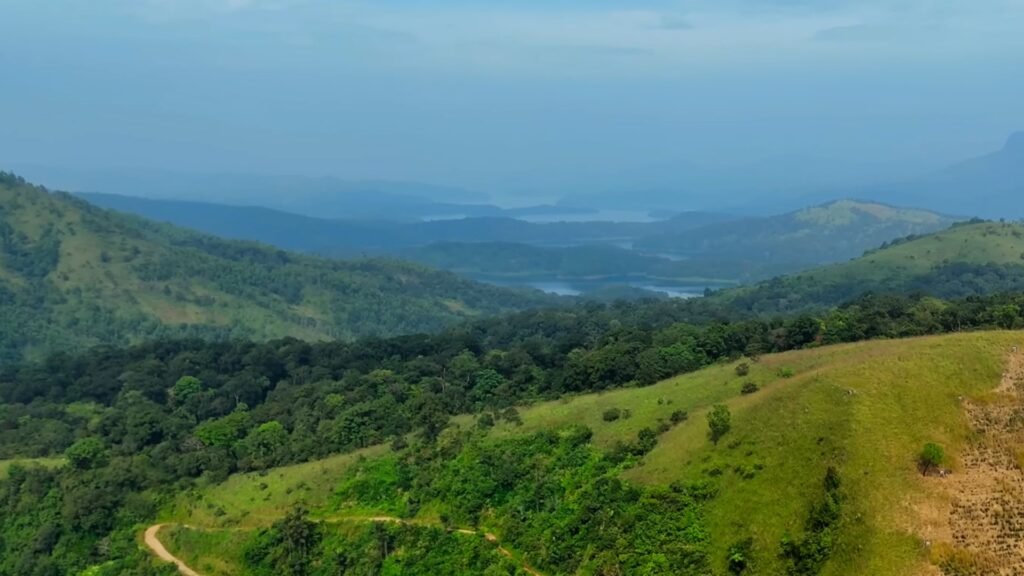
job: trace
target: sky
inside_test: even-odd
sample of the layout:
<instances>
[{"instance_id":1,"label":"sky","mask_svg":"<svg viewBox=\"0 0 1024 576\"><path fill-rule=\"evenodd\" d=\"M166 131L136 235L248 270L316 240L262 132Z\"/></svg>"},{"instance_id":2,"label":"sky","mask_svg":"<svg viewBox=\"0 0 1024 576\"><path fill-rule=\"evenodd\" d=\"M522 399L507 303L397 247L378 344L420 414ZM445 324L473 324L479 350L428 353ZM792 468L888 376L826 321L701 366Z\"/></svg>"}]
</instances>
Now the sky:
<instances>
[{"instance_id":1,"label":"sky","mask_svg":"<svg viewBox=\"0 0 1024 576\"><path fill-rule=\"evenodd\" d=\"M1024 127L1024 0L532 0L492 2L459 0L0 0L0 166L40 165L82 169L143 169L420 181L471 188L500 196L529 198L573 193L670 187L695 176L756 179L782 186L823 181L878 180L908 176L999 148L1009 134Z\"/></svg>"}]
</instances>

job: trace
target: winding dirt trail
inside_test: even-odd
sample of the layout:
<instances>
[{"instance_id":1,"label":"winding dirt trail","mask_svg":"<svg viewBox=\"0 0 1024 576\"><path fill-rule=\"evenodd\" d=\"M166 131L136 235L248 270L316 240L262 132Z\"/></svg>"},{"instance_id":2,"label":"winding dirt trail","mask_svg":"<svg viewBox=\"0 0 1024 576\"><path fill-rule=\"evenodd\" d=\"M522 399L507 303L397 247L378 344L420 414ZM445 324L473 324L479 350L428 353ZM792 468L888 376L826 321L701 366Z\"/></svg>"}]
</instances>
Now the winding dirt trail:
<instances>
[{"instance_id":1,"label":"winding dirt trail","mask_svg":"<svg viewBox=\"0 0 1024 576\"><path fill-rule=\"evenodd\" d=\"M158 538L159 530L171 524L156 524L146 529L144 536L144 541L147 547L158 557L162 560L175 564L182 576L202 576L184 562L169 552ZM324 523L343 522L354 522L389 523L408 525L415 525L419 523L395 517L387 516L376 516L374 517L344 517L323 519L319 521ZM512 552L502 546L495 534L465 529L453 529L453 533L468 535L481 535L489 542L495 544L497 551L506 558L514 559ZM524 562L521 566L522 570L533 576L545 576Z\"/></svg>"},{"instance_id":2,"label":"winding dirt trail","mask_svg":"<svg viewBox=\"0 0 1024 576\"><path fill-rule=\"evenodd\" d=\"M144 541L147 547L158 557L163 561L175 564L179 572L184 576L201 576L197 572L188 567L184 562L169 552L160 541L158 537L159 531L167 525L163 524L156 524L146 529L144 536Z\"/></svg>"}]
</instances>

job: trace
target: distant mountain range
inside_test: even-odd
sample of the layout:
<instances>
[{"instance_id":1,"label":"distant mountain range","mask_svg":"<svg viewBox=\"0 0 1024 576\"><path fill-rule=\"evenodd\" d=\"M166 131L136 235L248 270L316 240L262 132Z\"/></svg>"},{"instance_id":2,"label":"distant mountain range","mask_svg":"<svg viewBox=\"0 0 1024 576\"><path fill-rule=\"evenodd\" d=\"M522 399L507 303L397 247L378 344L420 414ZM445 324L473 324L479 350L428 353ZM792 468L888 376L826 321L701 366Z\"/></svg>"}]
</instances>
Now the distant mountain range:
<instances>
[{"instance_id":1,"label":"distant mountain range","mask_svg":"<svg viewBox=\"0 0 1024 576\"><path fill-rule=\"evenodd\" d=\"M691 228L732 219L730 215L698 212L679 214L667 220L647 223L623 222L571 222L533 223L507 217L477 217L417 222L400 222L385 220L339 220L310 217L262 207L229 205L177 200L163 200L104 194L83 193L79 196L98 206L138 215L230 238L256 240L288 249L339 255L361 253L389 253L400 249L440 242L508 242L544 246L558 246L603 243L627 243L646 234Z\"/></svg>"},{"instance_id":2,"label":"distant mountain range","mask_svg":"<svg viewBox=\"0 0 1024 576\"><path fill-rule=\"evenodd\" d=\"M898 178L873 173L871 167L865 167L860 174L817 159L802 163L791 160L784 163L786 170L794 170L793 166L802 166L795 175L780 175L781 166L773 169L771 161L755 167L713 171L681 163L674 183L638 188L621 187L614 190L571 195L562 202L570 206L586 206L601 209L629 207L635 210L667 211L699 208L703 209L733 211L759 215L847 198L859 198L893 205L918 207L943 213L991 218L1024 218L1024 135L1023 131L1010 136L1001 150L961 162L934 173Z\"/></svg>"},{"instance_id":3,"label":"distant mountain range","mask_svg":"<svg viewBox=\"0 0 1024 576\"><path fill-rule=\"evenodd\" d=\"M592 209L570 206L546 204L505 209L493 204L487 194L460 188L423 183L374 180L357 181L328 177L312 177L288 175L220 174L189 173L135 169L115 170L77 170L31 165L20 171L52 188L72 191L137 196L146 198L209 202L235 206L257 205L296 214L331 219L378 219L411 221L470 216L480 217L577 216L593 213Z\"/></svg>"},{"instance_id":4,"label":"distant mountain range","mask_svg":"<svg viewBox=\"0 0 1024 576\"><path fill-rule=\"evenodd\" d=\"M1024 218L1024 131L1012 134L1001 150L956 164L948 168L915 181L873 188L866 191L868 197L906 205L923 206L949 213L995 218Z\"/></svg>"},{"instance_id":5,"label":"distant mountain range","mask_svg":"<svg viewBox=\"0 0 1024 576\"><path fill-rule=\"evenodd\" d=\"M602 277L668 279L682 283L750 281L851 258L892 239L939 230L952 224L956 219L922 210L901 209L870 202L840 201L774 217L737 219L723 214L695 212L680 214L666 220L647 223L588 222L536 224L508 218L471 218L428 222L342 221L311 218L269 209L83 193L83 197L103 207L128 212L225 237L260 241L288 249L345 257L364 254L391 255L458 272L471 277L503 278L512 281L545 276L551 279L592 279Z\"/></svg>"}]
</instances>

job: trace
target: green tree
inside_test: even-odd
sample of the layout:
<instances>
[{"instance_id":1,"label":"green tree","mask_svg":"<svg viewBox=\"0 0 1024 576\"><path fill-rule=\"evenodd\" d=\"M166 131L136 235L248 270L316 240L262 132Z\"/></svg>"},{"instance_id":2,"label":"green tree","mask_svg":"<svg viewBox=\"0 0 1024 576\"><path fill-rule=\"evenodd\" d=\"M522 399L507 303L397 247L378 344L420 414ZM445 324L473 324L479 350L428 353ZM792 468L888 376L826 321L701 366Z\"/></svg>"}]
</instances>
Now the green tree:
<instances>
[{"instance_id":1,"label":"green tree","mask_svg":"<svg viewBox=\"0 0 1024 576\"><path fill-rule=\"evenodd\" d=\"M202 382L196 377L186 375L179 378L171 389L170 394L172 400L177 404L181 404L187 401L189 398L202 391Z\"/></svg>"},{"instance_id":2,"label":"green tree","mask_svg":"<svg viewBox=\"0 0 1024 576\"><path fill-rule=\"evenodd\" d=\"M253 469L264 469L274 466L283 458L283 454L288 442L288 433L278 421L269 421L252 430L239 445L241 450L248 460L249 467Z\"/></svg>"},{"instance_id":3,"label":"green tree","mask_svg":"<svg viewBox=\"0 0 1024 576\"><path fill-rule=\"evenodd\" d=\"M77 441L65 450L65 456L72 467L79 470L90 469L101 465L105 459L106 447L101 439L96 437L87 437Z\"/></svg>"},{"instance_id":4,"label":"green tree","mask_svg":"<svg viewBox=\"0 0 1024 576\"><path fill-rule=\"evenodd\" d=\"M207 446L231 446L245 436L251 425L251 419L248 412L244 410L237 410L220 418L208 420L195 427L194 434Z\"/></svg>"},{"instance_id":5,"label":"green tree","mask_svg":"<svg viewBox=\"0 0 1024 576\"><path fill-rule=\"evenodd\" d=\"M731 415L727 406L720 404L714 405L707 416L709 429L709 438L716 444L731 428Z\"/></svg>"},{"instance_id":6,"label":"green tree","mask_svg":"<svg viewBox=\"0 0 1024 576\"><path fill-rule=\"evenodd\" d=\"M318 550L322 537L318 524L308 519L307 511L299 506L292 509L284 518L273 525L272 551L269 556L276 573L288 576L305 576L310 574L313 562L318 556Z\"/></svg>"},{"instance_id":7,"label":"green tree","mask_svg":"<svg viewBox=\"0 0 1024 576\"><path fill-rule=\"evenodd\" d=\"M924 445L918 457L918 465L922 474L926 475L935 471L944 463L944 450L940 445L929 442Z\"/></svg>"}]
</instances>

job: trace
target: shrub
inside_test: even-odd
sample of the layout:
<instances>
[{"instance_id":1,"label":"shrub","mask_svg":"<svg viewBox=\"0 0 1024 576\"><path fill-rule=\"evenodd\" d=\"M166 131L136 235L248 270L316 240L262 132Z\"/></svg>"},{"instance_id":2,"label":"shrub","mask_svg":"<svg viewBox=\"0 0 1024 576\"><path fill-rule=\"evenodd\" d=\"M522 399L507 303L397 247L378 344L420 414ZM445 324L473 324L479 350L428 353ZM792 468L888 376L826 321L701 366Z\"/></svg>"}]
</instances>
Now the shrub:
<instances>
[{"instance_id":1,"label":"shrub","mask_svg":"<svg viewBox=\"0 0 1024 576\"><path fill-rule=\"evenodd\" d=\"M638 448L641 455L650 452L657 445L657 435L654 430L653 430L648 427L646 427L638 432Z\"/></svg>"},{"instance_id":2,"label":"shrub","mask_svg":"<svg viewBox=\"0 0 1024 576\"><path fill-rule=\"evenodd\" d=\"M609 408L604 411L602 415L602 419L606 422L612 422L620 419L621 415L621 411L617 408Z\"/></svg>"},{"instance_id":3,"label":"shrub","mask_svg":"<svg viewBox=\"0 0 1024 576\"><path fill-rule=\"evenodd\" d=\"M786 367L782 367L777 370L777 375L782 378L791 378L795 376L795 372L792 368Z\"/></svg>"},{"instance_id":4,"label":"shrub","mask_svg":"<svg viewBox=\"0 0 1024 576\"><path fill-rule=\"evenodd\" d=\"M477 417L477 427L481 429L489 429L495 426L495 421L492 415L488 413L484 413Z\"/></svg>"},{"instance_id":5,"label":"shrub","mask_svg":"<svg viewBox=\"0 0 1024 576\"><path fill-rule=\"evenodd\" d=\"M676 410L670 415L670 420L672 424L678 424L683 422L688 419L688 415L687 411L683 410Z\"/></svg>"},{"instance_id":6,"label":"shrub","mask_svg":"<svg viewBox=\"0 0 1024 576\"><path fill-rule=\"evenodd\" d=\"M521 416L517 409L514 407L510 407L501 412L501 417L508 422L513 424L520 427L523 423Z\"/></svg>"},{"instance_id":7,"label":"shrub","mask_svg":"<svg viewBox=\"0 0 1024 576\"><path fill-rule=\"evenodd\" d=\"M942 464L944 460L944 451L942 447L937 444L929 442L925 444L918 457L918 465L922 474L926 475L938 469Z\"/></svg>"},{"instance_id":8,"label":"shrub","mask_svg":"<svg viewBox=\"0 0 1024 576\"><path fill-rule=\"evenodd\" d=\"M735 371L736 375L740 377L744 377L748 375L750 371L750 367L748 363L742 362L735 367Z\"/></svg>"},{"instance_id":9,"label":"shrub","mask_svg":"<svg viewBox=\"0 0 1024 576\"><path fill-rule=\"evenodd\" d=\"M729 572L733 574L741 574L745 572L749 566L751 553L753 546L753 538L749 537L733 544L729 547L727 558Z\"/></svg>"},{"instance_id":10,"label":"shrub","mask_svg":"<svg viewBox=\"0 0 1024 576\"><path fill-rule=\"evenodd\" d=\"M758 391L760 387L756 383L752 382L747 382L742 385L741 393L745 395L754 393Z\"/></svg>"}]
</instances>

